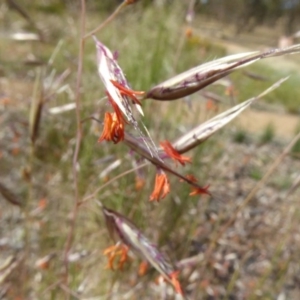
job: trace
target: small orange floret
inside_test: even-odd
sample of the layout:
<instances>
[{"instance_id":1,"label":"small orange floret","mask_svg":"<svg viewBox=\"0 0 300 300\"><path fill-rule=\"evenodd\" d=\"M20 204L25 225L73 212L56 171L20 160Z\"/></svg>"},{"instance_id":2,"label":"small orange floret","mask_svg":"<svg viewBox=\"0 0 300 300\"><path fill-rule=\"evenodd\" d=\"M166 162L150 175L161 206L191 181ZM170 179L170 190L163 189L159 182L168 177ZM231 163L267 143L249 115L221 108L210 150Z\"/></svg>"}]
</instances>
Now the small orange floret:
<instances>
[{"instance_id":1,"label":"small orange floret","mask_svg":"<svg viewBox=\"0 0 300 300\"><path fill-rule=\"evenodd\" d=\"M45 198L43 198L39 200L38 207L42 210L44 210L46 208L47 204L47 199Z\"/></svg>"},{"instance_id":2,"label":"small orange floret","mask_svg":"<svg viewBox=\"0 0 300 300\"><path fill-rule=\"evenodd\" d=\"M117 112L111 113L106 112L108 113L105 113L104 124L104 128L102 134L98 140L99 142L105 140L109 141L113 141L115 144L123 140L124 138L124 121L122 117L118 117Z\"/></svg>"},{"instance_id":3,"label":"small orange floret","mask_svg":"<svg viewBox=\"0 0 300 300\"><path fill-rule=\"evenodd\" d=\"M183 293L179 280L177 278L179 274L179 271L175 271L170 274L169 275L171 282L174 287L175 291L179 294L183 295Z\"/></svg>"},{"instance_id":4,"label":"small orange floret","mask_svg":"<svg viewBox=\"0 0 300 300\"><path fill-rule=\"evenodd\" d=\"M145 275L149 267L149 266L148 262L144 261L142 262L141 262L139 266L139 270L138 272L139 276L141 276Z\"/></svg>"},{"instance_id":5,"label":"small orange floret","mask_svg":"<svg viewBox=\"0 0 300 300\"><path fill-rule=\"evenodd\" d=\"M187 38L191 38L193 35L193 33L192 28L188 27L185 32L185 34Z\"/></svg>"},{"instance_id":6,"label":"small orange floret","mask_svg":"<svg viewBox=\"0 0 300 300\"><path fill-rule=\"evenodd\" d=\"M225 90L225 95L228 96L236 96L238 93L236 89L235 89L233 85L229 85Z\"/></svg>"},{"instance_id":7,"label":"small orange floret","mask_svg":"<svg viewBox=\"0 0 300 300\"><path fill-rule=\"evenodd\" d=\"M7 97L2 97L4 98L0 98L0 104L5 106L10 104L12 101L13 100Z\"/></svg>"},{"instance_id":8,"label":"small orange floret","mask_svg":"<svg viewBox=\"0 0 300 300\"><path fill-rule=\"evenodd\" d=\"M19 147L16 147L12 148L11 152L13 156L17 156L20 152L20 148Z\"/></svg>"},{"instance_id":9,"label":"small orange floret","mask_svg":"<svg viewBox=\"0 0 300 300\"><path fill-rule=\"evenodd\" d=\"M196 177L194 175L190 174L191 175L186 175L185 177L192 182L196 183L198 181Z\"/></svg>"},{"instance_id":10,"label":"small orange floret","mask_svg":"<svg viewBox=\"0 0 300 300\"><path fill-rule=\"evenodd\" d=\"M203 187L193 187L193 188L190 194L189 195L191 196L203 194L211 195L209 191L208 192L209 185L206 186L202 188Z\"/></svg>"},{"instance_id":11,"label":"small orange floret","mask_svg":"<svg viewBox=\"0 0 300 300\"><path fill-rule=\"evenodd\" d=\"M186 156L184 156L178 153L179 152L175 149L174 148L169 141L164 141L166 142L161 142L160 144L163 149L168 156L174 160L179 162L181 165L185 165L186 162L191 162L191 158Z\"/></svg>"},{"instance_id":12,"label":"small orange floret","mask_svg":"<svg viewBox=\"0 0 300 300\"><path fill-rule=\"evenodd\" d=\"M167 176L163 171L162 173L158 174L156 174L154 191L152 193L150 197L150 201L156 201L158 202L159 200L164 198L170 191L170 185Z\"/></svg>"},{"instance_id":13,"label":"small orange floret","mask_svg":"<svg viewBox=\"0 0 300 300\"><path fill-rule=\"evenodd\" d=\"M146 182L144 181L146 180L140 177L138 175L135 179L135 186L136 190L140 190L144 187Z\"/></svg>"},{"instance_id":14,"label":"small orange floret","mask_svg":"<svg viewBox=\"0 0 300 300\"><path fill-rule=\"evenodd\" d=\"M118 89L122 96L123 95L130 97L134 103L141 105L141 102L137 99L136 95L143 95L146 93L142 91L136 91L129 89L128 89L116 81L115 80L111 80L112 84Z\"/></svg>"},{"instance_id":15,"label":"small orange floret","mask_svg":"<svg viewBox=\"0 0 300 300\"><path fill-rule=\"evenodd\" d=\"M208 99L206 103L206 110L209 111L217 112L218 110L218 106L212 99Z\"/></svg>"},{"instance_id":16,"label":"small orange floret","mask_svg":"<svg viewBox=\"0 0 300 300\"><path fill-rule=\"evenodd\" d=\"M104 250L103 254L108 256L108 264L106 268L114 270L114 264L117 257L119 257L118 263L117 266L118 269L122 270L124 265L127 260L128 262L128 247L123 244L120 245L118 244L107 248L107 249Z\"/></svg>"}]
</instances>

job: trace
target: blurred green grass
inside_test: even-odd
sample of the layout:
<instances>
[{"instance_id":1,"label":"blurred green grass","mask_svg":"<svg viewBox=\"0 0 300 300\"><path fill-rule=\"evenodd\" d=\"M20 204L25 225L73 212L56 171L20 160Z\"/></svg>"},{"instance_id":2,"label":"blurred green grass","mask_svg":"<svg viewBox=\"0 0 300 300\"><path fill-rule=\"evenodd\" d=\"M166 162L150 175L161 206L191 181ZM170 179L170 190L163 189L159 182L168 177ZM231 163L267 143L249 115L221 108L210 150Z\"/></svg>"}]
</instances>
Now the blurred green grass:
<instances>
[{"instance_id":1,"label":"blurred green grass","mask_svg":"<svg viewBox=\"0 0 300 300\"><path fill-rule=\"evenodd\" d=\"M289 79L281 86L270 94L269 94L264 97L264 102L272 104L279 105L289 113L298 114L300 105L300 89L296 88L300 78L299 72L291 71L287 70L283 68L279 72L278 68L272 68L272 66L268 64L267 60L263 62L259 62L247 67L247 70L253 73L268 79L265 81L254 80L243 76L240 72L236 72L230 75L238 91L238 95L239 99L247 99L253 97L253 91L257 91L267 89L270 83L282 78L289 76Z\"/></svg>"}]
</instances>

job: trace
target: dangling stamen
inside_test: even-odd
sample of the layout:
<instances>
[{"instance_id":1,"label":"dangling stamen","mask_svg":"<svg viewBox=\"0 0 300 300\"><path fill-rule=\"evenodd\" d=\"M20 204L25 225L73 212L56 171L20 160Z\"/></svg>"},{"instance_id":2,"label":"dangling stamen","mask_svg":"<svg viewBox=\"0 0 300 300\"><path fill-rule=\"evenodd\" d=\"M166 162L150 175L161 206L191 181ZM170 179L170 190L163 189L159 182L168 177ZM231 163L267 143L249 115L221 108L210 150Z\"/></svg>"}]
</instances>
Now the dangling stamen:
<instances>
[{"instance_id":1,"label":"dangling stamen","mask_svg":"<svg viewBox=\"0 0 300 300\"><path fill-rule=\"evenodd\" d=\"M169 141L164 141L166 142L161 142L160 144L163 149L168 156L174 160L178 162L182 165L185 165L186 162L191 162L191 158L186 156L184 156L180 154L176 151Z\"/></svg>"},{"instance_id":2,"label":"dangling stamen","mask_svg":"<svg viewBox=\"0 0 300 300\"><path fill-rule=\"evenodd\" d=\"M170 186L169 181L166 174L165 173L161 171L162 172L158 174L158 173L156 174L154 191L152 193L150 197L150 201L156 201L158 202L159 200L164 198L170 191Z\"/></svg>"}]
</instances>

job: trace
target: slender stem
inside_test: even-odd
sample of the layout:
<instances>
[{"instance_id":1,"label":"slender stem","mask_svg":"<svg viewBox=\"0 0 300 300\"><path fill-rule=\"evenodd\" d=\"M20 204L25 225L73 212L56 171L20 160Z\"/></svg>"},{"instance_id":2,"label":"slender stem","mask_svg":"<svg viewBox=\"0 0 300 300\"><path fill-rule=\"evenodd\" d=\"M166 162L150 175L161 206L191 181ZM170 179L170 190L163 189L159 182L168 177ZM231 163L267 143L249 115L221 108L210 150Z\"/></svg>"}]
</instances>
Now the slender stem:
<instances>
[{"instance_id":1,"label":"slender stem","mask_svg":"<svg viewBox=\"0 0 300 300\"><path fill-rule=\"evenodd\" d=\"M23 258L25 262L25 265L23 269L22 267L21 279L22 277L22 286L24 295L26 295L28 290L29 285L28 276L28 269L29 265L27 263L28 258L29 260L30 252L30 237L31 229L30 231L31 226L30 217L30 205L32 201L33 197L32 171L33 167L34 155L34 144L35 143L31 142L30 147L30 151L28 163L27 167L27 171L29 175L28 178L28 188L27 201L26 199L25 204L23 207L23 211L25 219L24 225L24 256Z\"/></svg>"},{"instance_id":2,"label":"slender stem","mask_svg":"<svg viewBox=\"0 0 300 300\"><path fill-rule=\"evenodd\" d=\"M183 33L180 38L176 52L175 56L174 65L174 69L176 73L177 66L183 49L185 42L186 38L185 33ZM194 9L195 3L197 1L193 0L190 0L188 5L188 9L187 14L191 13ZM191 20L187 20L187 21L190 26L192 22L192 18Z\"/></svg>"},{"instance_id":3,"label":"slender stem","mask_svg":"<svg viewBox=\"0 0 300 300\"><path fill-rule=\"evenodd\" d=\"M77 73L76 92L75 98L76 108L76 123L77 127L76 136L76 144L73 159L73 172L74 184L75 198L70 227L65 245L64 258L65 277L64 280L65 284L68 285L68 270L69 268L68 255L72 245L75 227L78 211L80 199L79 198L78 181L78 177L77 166L82 137L82 127L80 117L81 106L80 99L80 89L82 81L83 60L84 46L85 22L85 0L81 0L80 28L79 52L78 57L78 66ZM69 298L69 294L66 294L67 298Z\"/></svg>"},{"instance_id":4,"label":"slender stem","mask_svg":"<svg viewBox=\"0 0 300 300\"><path fill-rule=\"evenodd\" d=\"M70 227L65 245L64 256L64 283L67 288L68 286L68 276L69 268L68 255L71 248L74 236L75 226L80 204L81 204L80 199L78 185L78 174L77 170L78 160L82 137L82 125L80 112L81 112L80 94L80 90L82 82L83 61L84 47L85 43L85 39L94 34L100 30L116 17L122 8L127 5L126 1L119 5L115 11L99 26L88 34L86 36L85 33L86 13L85 0L81 0L80 27L80 37L79 44L78 65L77 73L76 92L75 98L76 108L76 123L77 127L76 136L76 142L72 165L73 165L74 190L75 194L75 200L70 223ZM66 299L69 299L70 295L68 292L66 295Z\"/></svg>"},{"instance_id":5,"label":"slender stem","mask_svg":"<svg viewBox=\"0 0 300 300\"><path fill-rule=\"evenodd\" d=\"M33 184L32 182L33 168L35 157L35 145L36 133L35 129L39 120L37 120L37 114L38 106L41 100L41 79L42 69L38 68L35 81L33 92L31 105L29 115L29 121L30 127L29 131L30 139L30 150L28 158L28 163L26 169L27 174L28 172L28 190L27 199L23 207L23 211L25 219L24 230L24 261L26 262L25 266L22 270L23 274L21 274L23 284L24 294L25 295L29 286L28 275L28 267L27 260L29 260L31 244L30 246L31 230L30 211L31 205L33 198Z\"/></svg>"},{"instance_id":6,"label":"slender stem","mask_svg":"<svg viewBox=\"0 0 300 300\"><path fill-rule=\"evenodd\" d=\"M109 17L96 28L84 36L84 40L85 39L93 35L102 29L110 22L116 17L123 8L123 7L127 6L127 4L126 0L124 1L123 1Z\"/></svg>"},{"instance_id":7,"label":"slender stem","mask_svg":"<svg viewBox=\"0 0 300 300\"><path fill-rule=\"evenodd\" d=\"M177 71L176 70L178 65L179 59L181 55L185 42L186 39L185 34L183 31L180 37L180 39L178 43L178 48L177 46L174 62L174 70L176 74Z\"/></svg>"},{"instance_id":8,"label":"slender stem","mask_svg":"<svg viewBox=\"0 0 300 300\"><path fill-rule=\"evenodd\" d=\"M60 288L63 290L73 298L78 299L82 299L81 296L74 292L68 287L61 283L60 285L59 283Z\"/></svg>"},{"instance_id":9,"label":"slender stem","mask_svg":"<svg viewBox=\"0 0 300 300\"><path fill-rule=\"evenodd\" d=\"M126 175L144 167L148 165L149 163L150 162L146 162L138 166L128 170L116 176L108 181L97 189L91 194L85 197L81 203L79 204L82 204L95 197L97 193L99 193L102 189L111 184L118 179Z\"/></svg>"}]
</instances>

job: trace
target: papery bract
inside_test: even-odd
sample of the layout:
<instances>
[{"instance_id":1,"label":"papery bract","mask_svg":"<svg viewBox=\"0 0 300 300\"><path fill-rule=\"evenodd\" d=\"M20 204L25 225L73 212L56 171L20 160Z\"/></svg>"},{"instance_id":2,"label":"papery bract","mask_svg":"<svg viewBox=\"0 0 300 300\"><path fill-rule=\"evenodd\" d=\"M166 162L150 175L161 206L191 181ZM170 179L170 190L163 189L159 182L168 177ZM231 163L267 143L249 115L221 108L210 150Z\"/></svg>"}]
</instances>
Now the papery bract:
<instances>
[{"instance_id":1,"label":"papery bract","mask_svg":"<svg viewBox=\"0 0 300 300\"><path fill-rule=\"evenodd\" d=\"M167 281L174 286L177 293L183 293L179 282L177 278L178 272L170 262L169 258L168 258L158 250L157 246L150 242L138 228L127 218L119 213L116 212L101 205L108 229L110 234L114 241L121 241L125 245L133 252L141 258L145 260L151 264L163 277ZM112 265L113 261L110 262Z\"/></svg>"},{"instance_id":2,"label":"papery bract","mask_svg":"<svg viewBox=\"0 0 300 300\"><path fill-rule=\"evenodd\" d=\"M126 118L129 124L131 124L138 133L141 138L142 138L143 142L151 153L152 156L157 156L157 150L152 140L146 127L143 125L143 129L140 128L138 122L135 118L132 110L131 105L134 105L143 116L143 112L138 97L144 95L144 92L136 91L132 90L129 85L124 75L122 70L119 66L114 56L109 49L94 37L96 45L97 51L97 56L98 72L102 81L104 84L109 100L112 105L116 105ZM114 108L115 112L117 110Z\"/></svg>"},{"instance_id":3,"label":"papery bract","mask_svg":"<svg viewBox=\"0 0 300 300\"><path fill-rule=\"evenodd\" d=\"M273 49L262 52L250 52L231 55L200 65L173 77L158 85L150 89L146 94L144 98L164 101L175 100L190 95L220 79L237 69L248 65L262 59L288 54L300 53L300 44L283 49Z\"/></svg>"},{"instance_id":4,"label":"papery bract","mask_svg":"<svg viewBox=\"0 0 300 300\"><path fill-rule=\"evenodd\" d=\"M281 85L288 78L283 78L275 83L269 88L259 95L241 103L212 118L196 127L183 135L174 142L172 144L178 153L184 153L194 148L203 142L213 134L222 128L236 117L247 108L255 101L261 98Z\"/></svg>"},{"instance_id":5,"label":"papery bract","mask_svg":"<svg viewBox=\"0 0 300 300\"><path fill-rule=\"evenodd\" d=\"M118 84L126 89L131 90L122 71L110 50L103 44L95 38L94 39L96 44L97 52L97 60L99 76L104 84L107 92L111 97L114 102L116 103L127 118L129 122L135 123L136 122L133 116L128 97L122 97L119 88L115 86ZM139 110L142 114L142 111L139 104L136 104L139 106Z\"/></svg>"}]
</instances>

